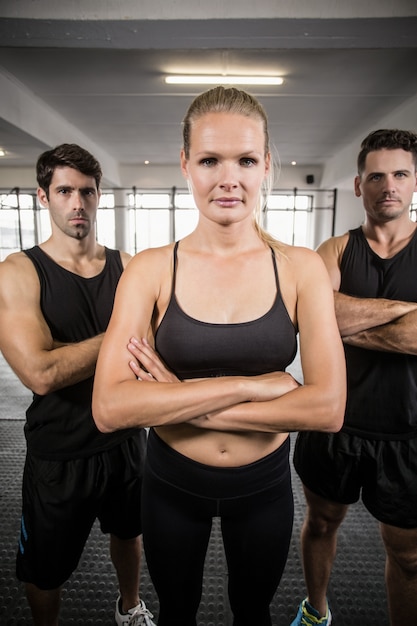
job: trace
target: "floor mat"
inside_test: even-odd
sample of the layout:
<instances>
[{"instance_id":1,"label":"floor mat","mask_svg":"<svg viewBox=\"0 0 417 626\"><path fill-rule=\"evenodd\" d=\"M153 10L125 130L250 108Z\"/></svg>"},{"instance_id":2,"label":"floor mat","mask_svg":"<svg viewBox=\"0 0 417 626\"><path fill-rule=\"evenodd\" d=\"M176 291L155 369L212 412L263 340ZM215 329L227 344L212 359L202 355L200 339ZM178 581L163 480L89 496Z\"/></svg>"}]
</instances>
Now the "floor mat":
<instances>
[{"instance_id":1,"label":"floor mat","mask_svg":"<svg viewBox=\"0 0 417 626\"><path fill-rule=\"evenodd\" d=\"M334 618L334 626L388 626L383 574L384 566L384 553L377 524L360 503L351 507L340 531L338 553L332 576L329 598ZM23 432L23 420L0 420L0 626L23 626L31 623L30 614L21 584L16 580L14 570L20 512L20 485L25 452L25 442ZM95 524L86 546L79 567L64 587L60 625L65 626L114 626L114 604L118 592L115 574L108 553L108 540ZM305 594L300 555L299 537L304 511L304 499L298 477L293 473L295 508L294 532L288 560L281 584L270 607L273 626L288 626L294 618L298 604ZM218 520L214 520L213 529L206 561L203 595L198 618L198 626L233 626L227 598L227 574ZM142 597L157 620L158 602L144 559L141 586ZM256 598L248 598L248 602L256 602Z\"/></svg>"}]
</instances>

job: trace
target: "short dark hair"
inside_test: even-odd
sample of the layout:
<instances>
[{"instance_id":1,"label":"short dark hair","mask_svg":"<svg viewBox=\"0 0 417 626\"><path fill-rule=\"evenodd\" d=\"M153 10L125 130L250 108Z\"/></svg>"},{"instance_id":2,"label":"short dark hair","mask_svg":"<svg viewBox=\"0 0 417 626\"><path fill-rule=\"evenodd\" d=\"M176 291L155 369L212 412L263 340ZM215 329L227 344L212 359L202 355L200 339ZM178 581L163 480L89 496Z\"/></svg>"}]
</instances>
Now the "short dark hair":
<instances>
[{"instance_id":1,"label":"short dark hair","mask_svg":"<svg viewBox=\"0 0 417 626\"><path fill-rule=\"evenodd\" d=\"M98 191L102 176L102 172L100 164L91 153L76 144L70 144L64 143L50 150L46 151L39 156L36 166L37 181L39 186L46 194L49 198L49 189L54 171L58 167L70 167L79 171L85 175L94 177Z\"/></svg>"},{"instance_id":2,"label":"short dark hair","mask_svg":"<svg viewBox=\"0 0 417 626\"><path fill-rule=\"evenodd\" d=\"M364 172L366 158L369 152L376 151L383 149L400 149L412 153L415 168L417 169L417 134L411 131L395 129L381 129L372 132L362 141L361 148L358 156L357 163L358 174L360 175Z\"/></svg>"}]
</instances>

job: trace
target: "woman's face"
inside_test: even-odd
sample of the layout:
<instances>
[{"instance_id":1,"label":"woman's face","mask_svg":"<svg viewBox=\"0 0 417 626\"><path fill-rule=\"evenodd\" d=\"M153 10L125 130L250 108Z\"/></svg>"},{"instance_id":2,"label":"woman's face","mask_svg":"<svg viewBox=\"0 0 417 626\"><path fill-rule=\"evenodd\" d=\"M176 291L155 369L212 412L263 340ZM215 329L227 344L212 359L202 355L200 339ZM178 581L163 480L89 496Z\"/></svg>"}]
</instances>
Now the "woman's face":
<instances>
[{"instance_id":1,"label":"woman's face","mask_svg":"<svg viewBox=\"0 0 417 626\"><path fill-rule=\"evenodd\" d=\"M183 174L190 184L194 199L201 215L208 219L224 225L235 223L252 216L258 202L262 184L269 171L270 165L270 154L265 155L265 138L263 124L260 120L233 113L208 113L195 120L191 127L189 158L185 158L184 150L181 154L181 165Z\"/></svg>"}]
</instances>

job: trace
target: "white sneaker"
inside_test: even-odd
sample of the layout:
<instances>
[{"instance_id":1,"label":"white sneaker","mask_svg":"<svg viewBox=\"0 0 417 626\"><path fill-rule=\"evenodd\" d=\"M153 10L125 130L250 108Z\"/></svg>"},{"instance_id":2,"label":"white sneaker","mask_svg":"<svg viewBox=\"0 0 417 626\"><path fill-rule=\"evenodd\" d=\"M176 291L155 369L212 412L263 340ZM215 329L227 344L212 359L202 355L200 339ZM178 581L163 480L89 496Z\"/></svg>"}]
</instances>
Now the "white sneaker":
<instances>
[{"instance_id":1,"label":"white sneaker","mask_svg":"<svg viewBox=\"0 0 417 626\"><path fill-rule=\"evenodd\" d=\"M153 615L146 607L145 603L142 599L139 604L131 609L126 613L121 613L121 596L119 595L116 601L115 620L117 626L156 626L156 624L152 621Z\"/></svg>"}]
</instances>

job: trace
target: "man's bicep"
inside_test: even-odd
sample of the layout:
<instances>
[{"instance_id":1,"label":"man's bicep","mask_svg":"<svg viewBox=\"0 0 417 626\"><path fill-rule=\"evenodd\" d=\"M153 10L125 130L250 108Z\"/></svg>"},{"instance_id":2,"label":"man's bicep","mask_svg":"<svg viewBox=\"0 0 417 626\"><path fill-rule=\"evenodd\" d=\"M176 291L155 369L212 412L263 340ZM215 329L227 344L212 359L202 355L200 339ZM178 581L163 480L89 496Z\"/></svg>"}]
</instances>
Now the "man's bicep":
<instances>
[{"instance_id":1,"label":"man's bicep","mask_svg":"<svg viewBox=\"0 0 417 626\"><path fill-rule=\"evenodd\" d=\"M40 311L33 310L22 303L22 308L11 308L0 310L0 347L6 359L15 371L21 372L27 370L28 372L35 367L39 367L39 361L45 351L53 349L53 339L49 329Z\"/></svg>"},{"instance_id":2,"label":"man's bicep","mask_svg":"<svg viewBox=\"0 0 417 626\"><path fill-rule=\"evenodd\" d=\"M45 351L53 348L53 340L49 329L40 309L39 300L39 288L37 282L32 281L30 277L17 273L2 272L0 294L0 348L6 360L25 385L30 386L30 377L40 365L40 360Z\"/></svg>"}]
</instances>

